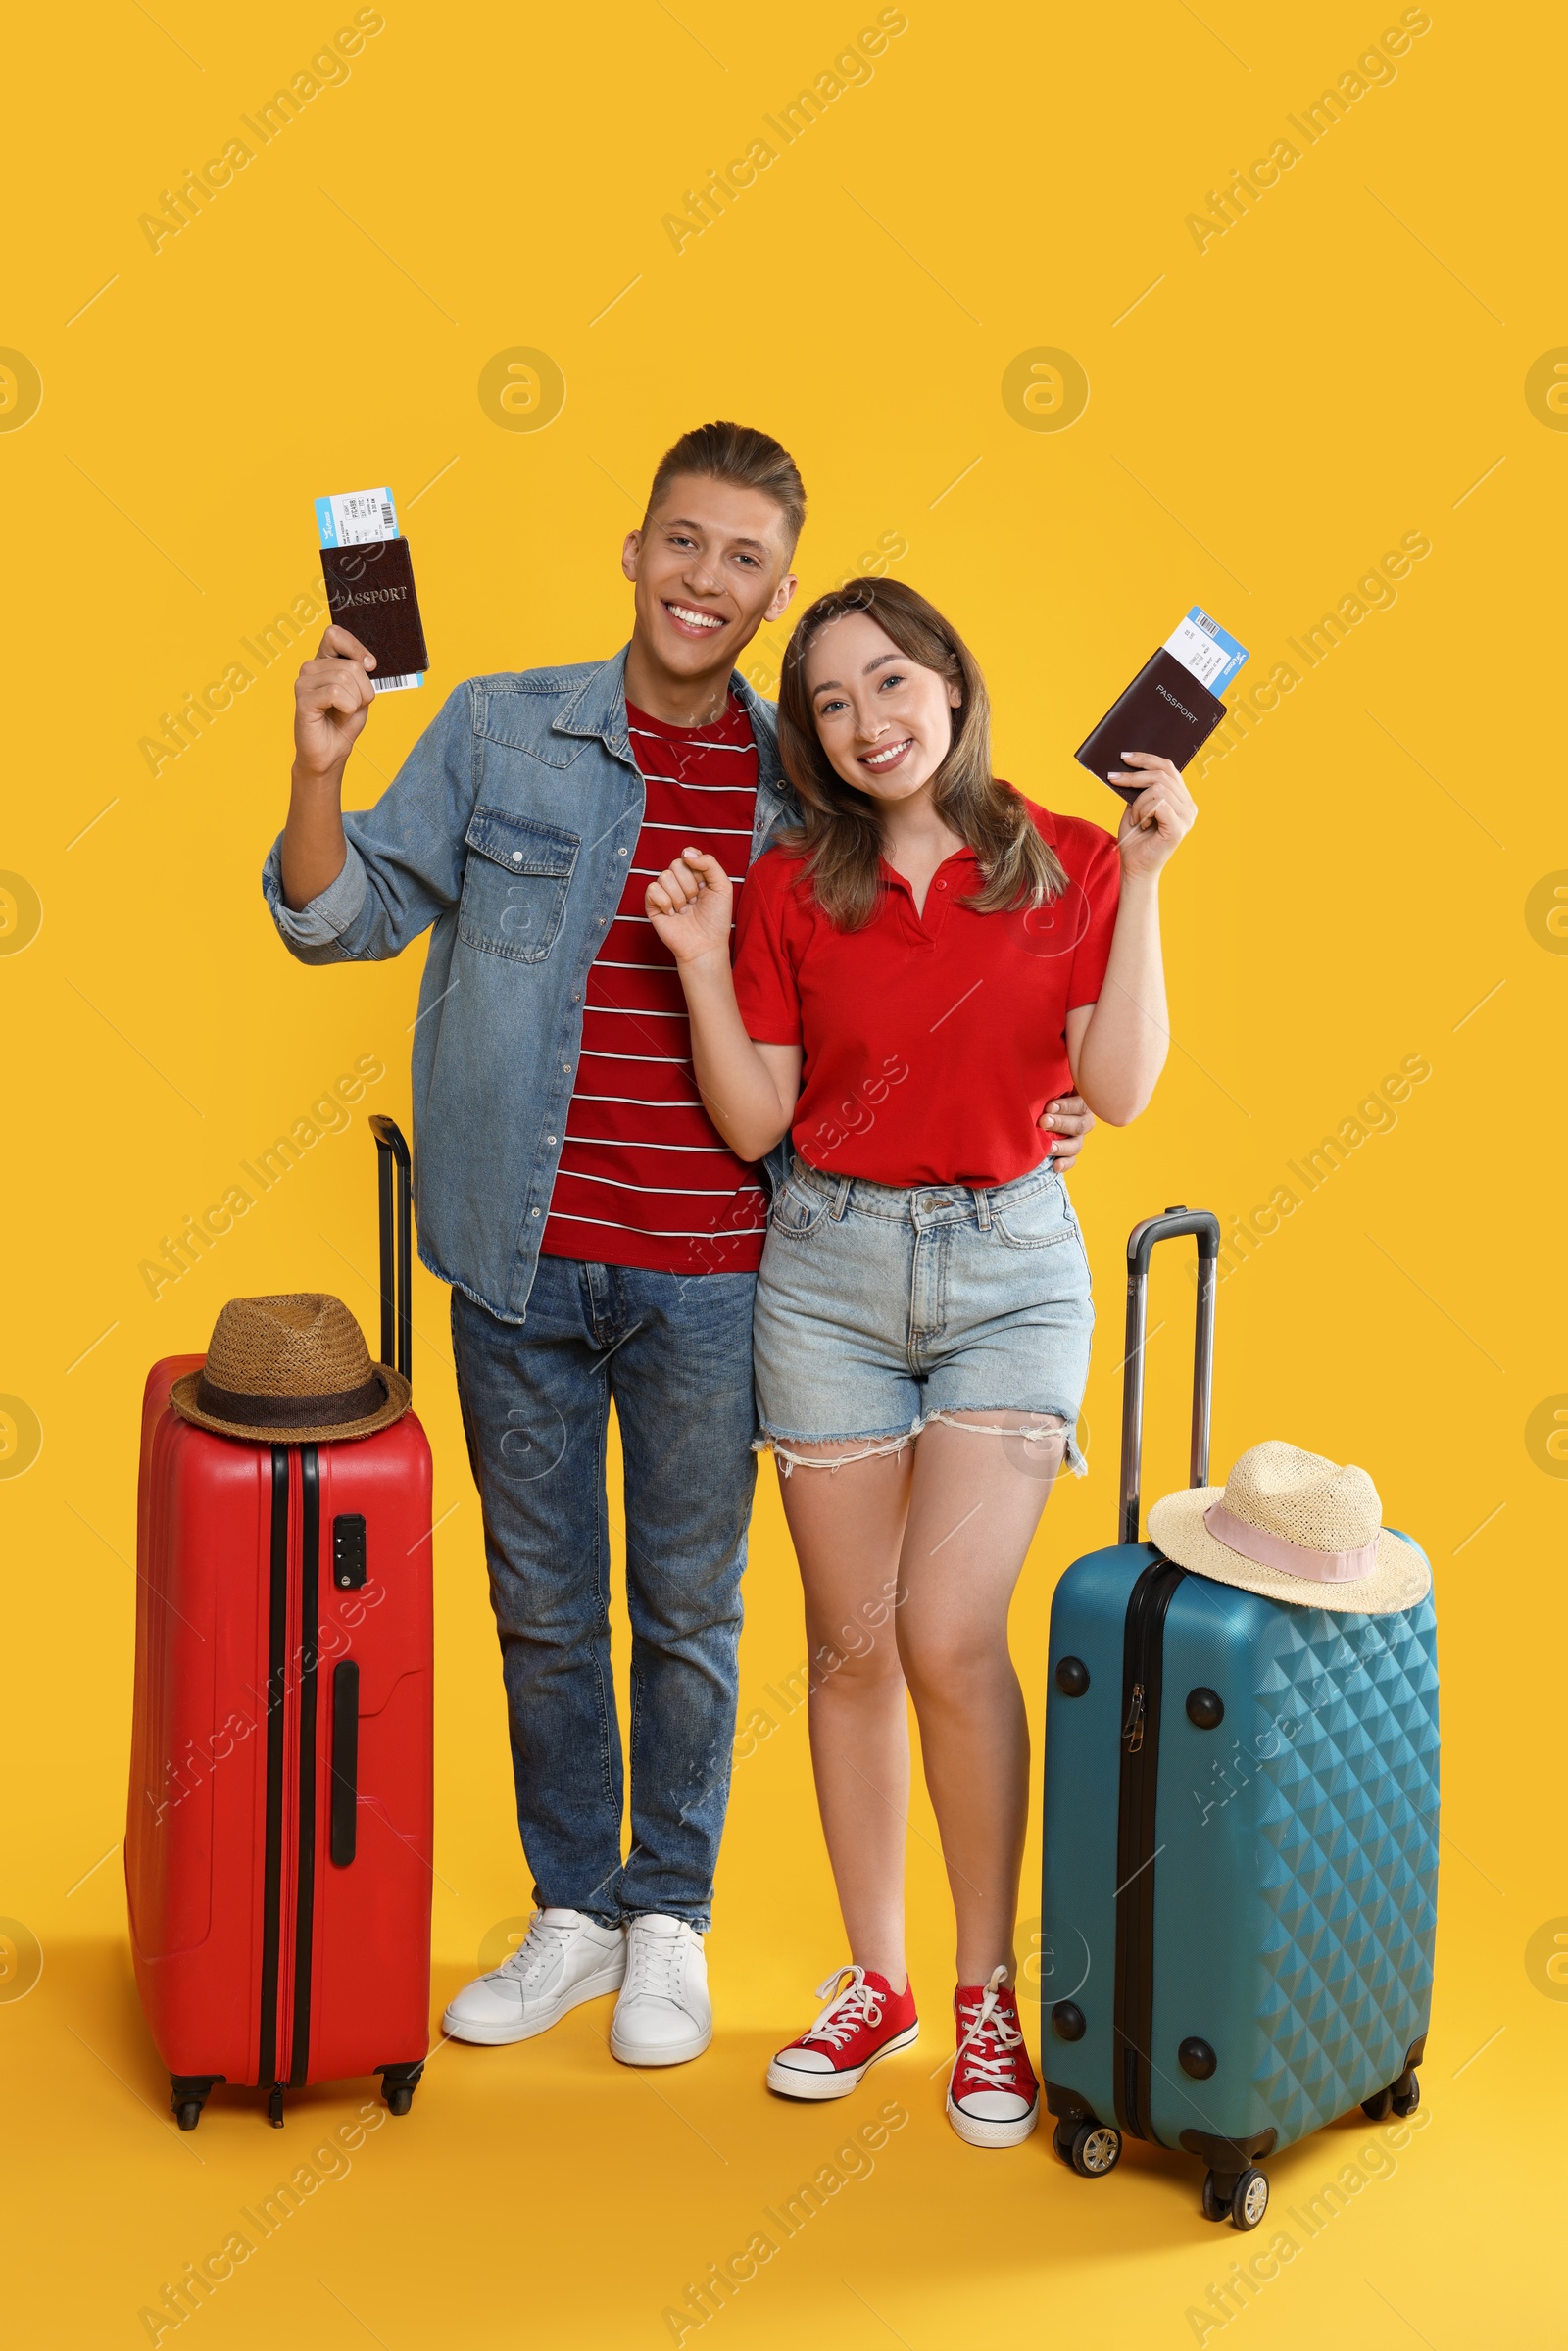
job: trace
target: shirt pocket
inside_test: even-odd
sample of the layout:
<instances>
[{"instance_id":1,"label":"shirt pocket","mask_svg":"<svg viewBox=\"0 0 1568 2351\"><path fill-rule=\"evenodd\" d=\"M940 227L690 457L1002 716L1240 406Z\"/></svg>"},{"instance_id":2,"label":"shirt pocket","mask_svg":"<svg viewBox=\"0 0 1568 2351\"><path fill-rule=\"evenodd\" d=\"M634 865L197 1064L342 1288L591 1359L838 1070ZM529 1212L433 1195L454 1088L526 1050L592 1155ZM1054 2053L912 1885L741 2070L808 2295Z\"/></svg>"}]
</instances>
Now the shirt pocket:
<instances>
[{"instance_id":1,"label":"shirt pocket","mask_svg":"<svg viewBox=\"0 0 1568 2351\"><path fill-rule=\"evenodd\" d=\"M581 847L579 835L497 808L477 808L465 836L467 855L459 916L459 938L470 948L525 962L538 962L548 956L561 925L569 884Z\"/></svg>"}]
</instances>

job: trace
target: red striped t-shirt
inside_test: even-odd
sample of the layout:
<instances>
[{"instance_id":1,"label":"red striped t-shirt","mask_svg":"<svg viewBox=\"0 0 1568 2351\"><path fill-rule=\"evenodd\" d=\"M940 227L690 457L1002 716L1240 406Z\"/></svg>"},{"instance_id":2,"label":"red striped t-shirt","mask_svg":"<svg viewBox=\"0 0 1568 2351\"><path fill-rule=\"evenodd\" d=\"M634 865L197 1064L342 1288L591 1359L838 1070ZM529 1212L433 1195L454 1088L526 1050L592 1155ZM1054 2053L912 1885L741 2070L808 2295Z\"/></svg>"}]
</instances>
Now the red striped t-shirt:
<instances>
[{"instance_id":1,"label":"red striped t-shirt","mask_svg":"<svg viewBox=\"0 0 1568 2351\"><path fill-rule=\"evenodd\" d=\"M758 783L758 758L751 720L733 697L719 718L701 728L672 727L627 706L631 747L646 786L644 820L620 906L587 976L581 1049L562 1154L541 1248L546 1254L671 1272L755 1271L760 1262L766 1204L757 1171L730 1151L707 1116L696 1088L685 1001L675 962L644 912L646 885L690 843L719 857L740 899L750 852Z\"/></svg>"}]
</instances>

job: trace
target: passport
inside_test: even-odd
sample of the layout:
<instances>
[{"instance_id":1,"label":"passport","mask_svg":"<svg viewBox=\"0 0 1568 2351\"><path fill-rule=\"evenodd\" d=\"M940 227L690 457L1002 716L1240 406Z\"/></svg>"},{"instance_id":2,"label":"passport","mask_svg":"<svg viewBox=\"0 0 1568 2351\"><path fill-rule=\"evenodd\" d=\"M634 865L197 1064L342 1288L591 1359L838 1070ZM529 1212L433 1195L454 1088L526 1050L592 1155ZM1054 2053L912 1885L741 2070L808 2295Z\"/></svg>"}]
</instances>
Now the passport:
<instances>
[{"instance_id":1,"label":"passport","mask_svg":"<svg viewBox=\"0 0 1568 2351\"><path fill-rule=\"evenodd\" d=\"M1148 661L1074 754L1076 759L1130 804L1145 787L1143 783L1111 783L1112 771L1126 771L1124 754L1140 751L1168 759L1180 771L1224 719L1227 708L1214 689L1228 684L1248 659L1247 652L1200 608L1193 608L1162 647Z\"/></svg>"},{"instance_id":2,"label":"passport","mask_svg":"<svg viewBox=\"0 0 1568 2351\"><path fill-rule=\"evenodd\" d=\"M396 691L420 686L429 663L407 539L393 537L322 548L320 557L332 621L351 631L377 660L371 682L375 692Z\"/></svg>"}]
</instances>

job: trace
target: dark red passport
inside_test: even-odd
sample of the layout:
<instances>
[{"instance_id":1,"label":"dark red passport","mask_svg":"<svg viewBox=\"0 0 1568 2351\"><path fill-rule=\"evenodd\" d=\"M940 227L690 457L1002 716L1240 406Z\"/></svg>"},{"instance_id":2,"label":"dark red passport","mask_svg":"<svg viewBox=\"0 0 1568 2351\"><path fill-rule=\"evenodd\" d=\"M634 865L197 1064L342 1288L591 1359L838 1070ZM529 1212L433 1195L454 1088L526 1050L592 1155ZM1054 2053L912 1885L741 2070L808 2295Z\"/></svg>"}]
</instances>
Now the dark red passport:
<instances>
[{"instance_id":1,"label":"dark red passport","mask_svg":"<svg viewBox=\"0 0 1568 2351\"><path fill-rule=\"evenodd\" d=\"M426 672L429 662L412 569L409 542L402 538L321 549L322 567L332 620L353 633L377 660L373 682Z\"/></svg>"},{"instance_id":2,"label":"dark red passport","mask_svg":"<svg viewBox=\"0 0 1568 2351\"><path fill-rule=\"evenodd\" d=\"M1123 754L1143 752L1169 759L1178 769L1183 769L1226 715L1226 705L1197 681L1185 666L1163 647L1148 662L1077 750L1073 757L1130 804L1145 787L1110 782L1111 770L1125 770Z\"/></svg>"}]
</instances>

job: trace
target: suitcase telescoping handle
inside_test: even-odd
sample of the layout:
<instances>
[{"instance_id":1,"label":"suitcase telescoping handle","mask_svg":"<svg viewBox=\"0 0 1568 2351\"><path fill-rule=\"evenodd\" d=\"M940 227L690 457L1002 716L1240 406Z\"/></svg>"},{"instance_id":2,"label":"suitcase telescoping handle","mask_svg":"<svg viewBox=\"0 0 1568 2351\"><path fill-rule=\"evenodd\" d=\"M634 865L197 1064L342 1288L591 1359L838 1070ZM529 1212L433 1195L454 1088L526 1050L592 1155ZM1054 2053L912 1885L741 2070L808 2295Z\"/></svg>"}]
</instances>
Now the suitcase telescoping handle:
<instances>
[{"instance_id":1,"label":"suitcase telescoping handle","mask_svg":"<svg viewBox=\"0 0 1568 2351\"><path fill-rule=\"evenodd\" d=\"M378 1153L380 1302L380 1359L412 1380L412 1169L409 1146L393 1119L376 1113L368 1119Z\"/></svg>"},{"instance_id":2,"label":"suitcase telescoping handle","mask_svg":"<svg viewBox=\"0 0 1568 2351\"><path fill-rule=\"evenodd\" d=\"M1198 1489L1208 1482L1214 1310L1219 1226L1214 1213L1175 1206L1137 1224L1127 1245L1128 1277L1121 1462L1121 1540L1130 1544L1139 1541L1148 1277L1151 1256L1157 1243L1186 1235L1197 1236L1198 1279L1189 1485Z\"/></svg>"}]
</instances>

